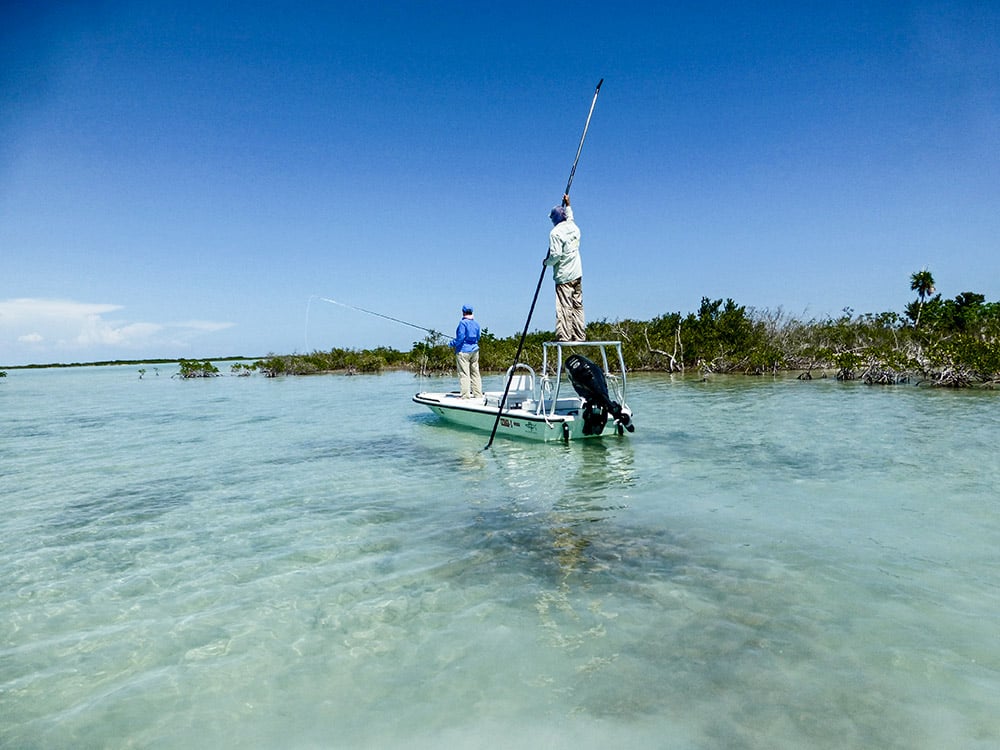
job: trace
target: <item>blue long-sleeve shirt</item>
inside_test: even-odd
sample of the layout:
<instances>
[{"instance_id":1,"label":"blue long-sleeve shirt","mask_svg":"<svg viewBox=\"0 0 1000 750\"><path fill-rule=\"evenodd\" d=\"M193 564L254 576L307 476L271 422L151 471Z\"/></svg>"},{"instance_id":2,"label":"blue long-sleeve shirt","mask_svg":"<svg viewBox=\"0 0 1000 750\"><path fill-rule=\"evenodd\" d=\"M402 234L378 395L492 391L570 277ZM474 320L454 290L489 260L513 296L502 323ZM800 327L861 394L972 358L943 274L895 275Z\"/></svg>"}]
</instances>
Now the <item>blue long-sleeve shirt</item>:
<instances>
[{"instance_id":1,"label":"blue long-sleeve shirt","mask_svg":"<svg viewBox=\"0 0 1000 750\"><path fill-rule=\"evenodd\" d=\"M474 319L463 317L459 323L456 332L456 337L450 342L450 346L458 353L463 353L473 352L478 350L478 343L480 336L480 326Z\"/></svg>"}]
</instances>

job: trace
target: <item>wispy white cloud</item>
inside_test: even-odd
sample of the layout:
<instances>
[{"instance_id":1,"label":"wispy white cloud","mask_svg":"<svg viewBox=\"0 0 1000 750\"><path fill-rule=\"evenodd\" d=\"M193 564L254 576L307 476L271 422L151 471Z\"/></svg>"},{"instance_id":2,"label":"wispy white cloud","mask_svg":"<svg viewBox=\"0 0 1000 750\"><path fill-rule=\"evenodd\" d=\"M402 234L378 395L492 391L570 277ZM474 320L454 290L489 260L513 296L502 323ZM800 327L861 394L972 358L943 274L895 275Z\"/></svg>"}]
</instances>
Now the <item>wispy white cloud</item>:
<instances>
[{"instance_id":1,"label":"wispy white cloud","mask_svg":"<svg viewBox=\"0 0 1000 750\"><path fill-rule=\"evenodd\" d=\"M48 319L65 319L86 317L96 315L101 315L122 309L121 305L84 303L68 300L36 298L17 298L0 301L0 325L7 325L20 321L39 318Z\"/></svg>"},{"instance_id":2,"label":"wispy white cloud","mask_svg":"<svg viewBox=\"0 0 1000 750\"><path fill-rule=\"evenodd\" d=\"M161 323L129 320L119 313L124 309L121 305L83 302L62 299L17 298L0 301L0 358L10 361L65 353L68 357L92 350L98 358L115 357L117 353L168 354L173 350L182 349L195 337L224 330L235 326L230 322L197 320Z\"/></svg>"}]
</instances>

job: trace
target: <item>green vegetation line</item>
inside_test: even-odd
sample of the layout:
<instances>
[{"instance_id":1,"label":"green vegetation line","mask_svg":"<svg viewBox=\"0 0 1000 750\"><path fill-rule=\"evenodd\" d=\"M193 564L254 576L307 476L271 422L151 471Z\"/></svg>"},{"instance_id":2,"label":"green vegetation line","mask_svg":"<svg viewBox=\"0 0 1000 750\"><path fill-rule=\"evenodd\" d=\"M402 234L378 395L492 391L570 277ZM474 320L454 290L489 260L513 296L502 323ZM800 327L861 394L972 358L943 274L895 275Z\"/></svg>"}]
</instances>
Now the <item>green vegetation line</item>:
<instances>
[{"instance_id":1,"label":"green vegetation line","mask_svg":"<svg viewBox=\"0 0 1000 750\"><path fill-rule=\"evenodd\" d=\"M703 298L696 314L669 313L650 320L595 321L587 325L588 340L622 340L626 365L629 371L766 374L796 372L806 380L815 372L832 372L840 380L859 380L872 384L915 382L949 387L1000 386L1000 302L986 302L984 295L966 291L949 300L936 293L932 274L925 268L910 277L910 289L918 294L901 315L893 312L855 315L848 307L838 317L804 320L782 313L749 309L731 300ZM228 357L205 360L158 360L95 362L90 365L179 363L178 378L213 377L220 374L213 362L232 361L231 374L242 376L260 373L267 377L335 372L378 373L388 369L402 369L427 374L450 374L455 366L453 351L436 336L428 336L405 353L385 346L371 350L334 349L307 354L269 355L249 363L246 357ZM503 372L512 364L520 336L498 338L484 327L481 339L480 368L488 372ZM552 331L535 331L526 337L521 360L539 369L543 342L554 340Z\"/></svg>"}]
</instances>

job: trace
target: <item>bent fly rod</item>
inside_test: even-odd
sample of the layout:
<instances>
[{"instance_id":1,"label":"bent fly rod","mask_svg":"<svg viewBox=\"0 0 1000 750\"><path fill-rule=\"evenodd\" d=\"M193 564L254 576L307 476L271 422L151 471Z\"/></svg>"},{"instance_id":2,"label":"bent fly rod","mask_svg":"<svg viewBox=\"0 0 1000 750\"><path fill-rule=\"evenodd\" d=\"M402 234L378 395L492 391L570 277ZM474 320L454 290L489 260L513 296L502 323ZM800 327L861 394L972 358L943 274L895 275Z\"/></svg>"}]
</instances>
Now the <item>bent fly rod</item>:
<instances>
[{"instance_id":1,"label":"bent fly rod","mask_svg":"<svg viewBox=\"0 0 1000 750\"><path fill-rule=\"evenodd\" d=\"M572 183L585 139L603 80L603 77L597 84L572 167L570 171L564 195L568 196ZM514 366L519 361L530 323L544 277L546 268L543 261L542 270L537 283L535 291L514 360ZM497 429L510 387L514 372L513 366L507 379L503 395L499 402L497 413L488 443L483 450L487 450L492 446Z\"/></svg>"}]
</instances>

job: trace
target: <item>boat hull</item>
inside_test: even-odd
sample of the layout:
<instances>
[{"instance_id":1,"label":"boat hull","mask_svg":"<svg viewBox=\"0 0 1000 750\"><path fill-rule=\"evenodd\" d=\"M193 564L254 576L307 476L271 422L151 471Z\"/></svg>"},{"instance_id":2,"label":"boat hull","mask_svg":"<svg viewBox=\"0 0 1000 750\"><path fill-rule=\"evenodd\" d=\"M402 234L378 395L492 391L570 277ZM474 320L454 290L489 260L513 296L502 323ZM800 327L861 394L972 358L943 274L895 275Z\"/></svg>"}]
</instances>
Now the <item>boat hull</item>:
<instances>
[{"instance_id":1,"label":"boat hull","mask_svg":"<svg viewBox=\"0 0 1000 750\"><path fill-rule=\"evenodd\" d=\"M498 408L495 403L489 404L483 400L463 399L458 394L421 392L415 395L412 400L416 403L427 406L434 414L451 424L491 433L496 423L496 435L543 441L561 441L600 437L619 433L619 428L610 418L602 431L591 434L584 434L584 424L577 414L571 413L541 414L521 408L504 408L497 421Z\"/></svg>"}]
</instances>

